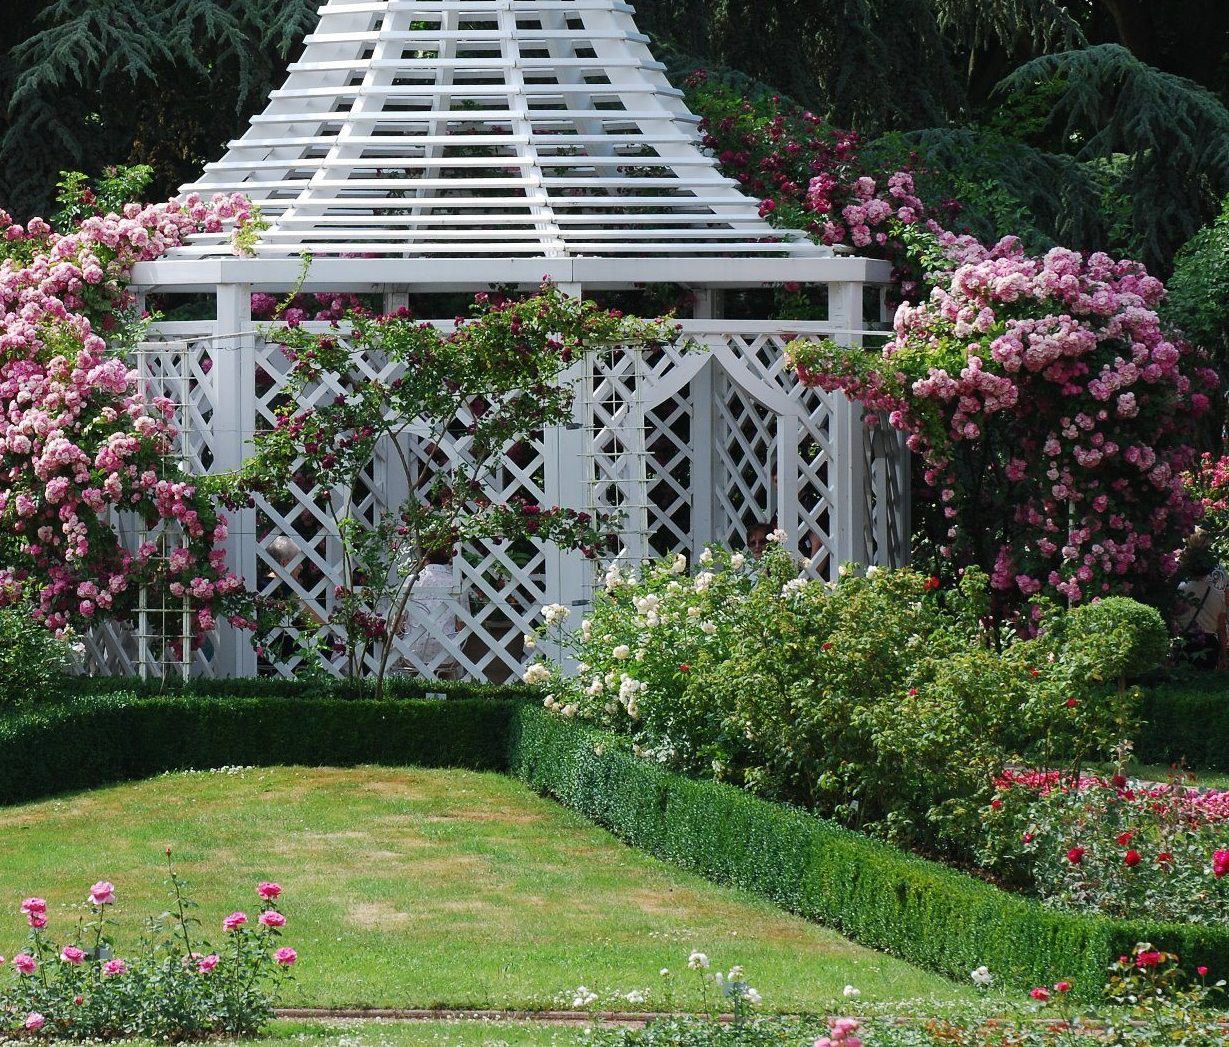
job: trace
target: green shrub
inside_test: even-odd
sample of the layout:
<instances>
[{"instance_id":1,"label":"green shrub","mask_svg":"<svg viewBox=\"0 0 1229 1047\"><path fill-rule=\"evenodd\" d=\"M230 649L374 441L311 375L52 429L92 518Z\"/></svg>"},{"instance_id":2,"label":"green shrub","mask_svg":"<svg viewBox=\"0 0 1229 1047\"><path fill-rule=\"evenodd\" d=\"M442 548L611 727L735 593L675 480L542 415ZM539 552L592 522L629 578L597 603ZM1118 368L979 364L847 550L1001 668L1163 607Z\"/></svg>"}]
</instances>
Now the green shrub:
<instances>
[{"instance_id":1,"label":"green shrub","mask_svg":"<svg viewBox=\"0 0 1229 1047\"><path fill-rule=\"evenodd\" d=\"M511 773L608 829L625 841L716 881L751 890L790 910L840 931L858 941L964 981L974 968L987 964L1002 984L1019 989L1066 979L1091 998L1104 983L1107 964L1143 940L1178 953L1190 965L1204 964L1215 970L1229 969L1229 933L1200 926L1130 922L1056 912L943 865L928 861L796 809L770 803L727 785L686 779L632 755L620 739L577 727L537 707L519 706L511 724L508 763Z\"/></svg>"},{"instance_id":2,"label":"green shrub","mask_svg":"<svg viewBox=\"0 0 1229 1047\"><path fill-rule=\"evenodd\" d=\"M69 645L32 619L28 607L0 608L0 709L23 706L58 697L63 693L66 682L65 674L69 666Z\"/></svg>"},{"instance_id":3,"label":"green shrub","mask_svg":"<svg viewBox=\"0 0 1229 1047\"><path fill-rule=\"evenodd\" d=\"M580 632L557 637L581 667L578 677L564 677L535 666L531 676L548 681L546 708L631 737L638 751L682 772L729 782L765 797L798 804L855 828L964 857L976 850L979 808L989 799L994 775L1009 763L1024 760L1079 762L1108 756L1133 729L1137 696L1118 687L1118 677L1148 668L1165 646L1164 626L1155 612L1129 599L1111 600L1072 612L1048 603L1037 608L1042 628L1036 637L986 627L990 614L988 578L970 568L955 589L941 592L930 578L910 570L845 571L836 585L806 578L784 545L773 543L761 559L706 549L691 576L682 556L648 566L638 575L614 568ZM567 614L550 614L557 628Z\"/></svg>"}]
</instances>

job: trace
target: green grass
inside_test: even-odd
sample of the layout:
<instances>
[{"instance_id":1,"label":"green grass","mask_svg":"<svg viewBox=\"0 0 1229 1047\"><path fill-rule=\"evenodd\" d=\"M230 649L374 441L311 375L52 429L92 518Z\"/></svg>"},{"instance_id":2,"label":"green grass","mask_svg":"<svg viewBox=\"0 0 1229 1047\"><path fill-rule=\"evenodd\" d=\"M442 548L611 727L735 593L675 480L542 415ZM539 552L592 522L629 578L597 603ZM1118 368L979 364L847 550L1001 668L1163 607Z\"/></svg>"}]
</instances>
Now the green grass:
<instances>
[{"instance_id":1,"label":"green grass","mask_svg":"<svg viewBox=\"0 0 1229 1047\"><path fill-rule=\"evenodd\" d=\"M551 1023L488 1021L471 1020L396 1022L394 1021L283 1021L274 1023L266 1036L251 1043L253 1047L504 1047L570 1047L578 1041L582 1029Z\"/></svg>"},{"instance_id":2,"label":"green grass","mask_svg":"<svg viewBox=\"0 0 1229 1047\"><path fill-rule=\"evenodd\" d=\"M259 909L253 886L263 878L283 883L288 942L301 951L297 985L284 994L284 1005L515 1008L556 1006L558 994L583 984L602 994L649 988L662 1006L660 967L682 971L691 948L708 952L715 965L742 964L773 1011L824 1011L840 1000L843 985L857 985L863 1004L930 999L936 1006L968 999L971 991L782 912L750 894L722 888L624 846L590 823L501 775L455 771L281 768L173 775L0 810L0 909L13 914L0 924L0 953L8 955L23 935L18 899L36 893L49 899L54 932L75 920L88 885L100 877L115 881L120 893L120 950L137 936L140 920L166 906L163 848L173 847L178 870L192 883L207 937L221 939L220 918L235 908ZM692 974L682 982L675 1006L697 1006Z\"/></svg>"}]
</instances>

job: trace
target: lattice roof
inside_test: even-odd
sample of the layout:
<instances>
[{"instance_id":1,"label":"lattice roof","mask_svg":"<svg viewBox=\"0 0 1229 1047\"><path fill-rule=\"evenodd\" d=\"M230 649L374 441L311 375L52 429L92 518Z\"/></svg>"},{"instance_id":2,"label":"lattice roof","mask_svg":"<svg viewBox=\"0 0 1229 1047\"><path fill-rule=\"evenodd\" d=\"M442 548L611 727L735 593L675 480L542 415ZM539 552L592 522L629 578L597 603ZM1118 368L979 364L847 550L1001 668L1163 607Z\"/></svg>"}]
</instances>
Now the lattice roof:
<instances>
[{"instance_id":1,"label":"lattice roof","mask_svg":"<svg viewBox=\"0 0 1229 1047\"><path fill-rule=\"evenodd\" d=\"M631 5L610 0L328 0L300 59L243 136L185 192L244 192L258 202L270 224L256 253L267 260L301 255L382 258L677 258L825 256L832 252L771 228L759 217L757 202L745 196L700 148L697 123L634 27ZM172 260L219 258L232 252L228 237L204 235L172 253Z\"/></svg>"}]
</instances>

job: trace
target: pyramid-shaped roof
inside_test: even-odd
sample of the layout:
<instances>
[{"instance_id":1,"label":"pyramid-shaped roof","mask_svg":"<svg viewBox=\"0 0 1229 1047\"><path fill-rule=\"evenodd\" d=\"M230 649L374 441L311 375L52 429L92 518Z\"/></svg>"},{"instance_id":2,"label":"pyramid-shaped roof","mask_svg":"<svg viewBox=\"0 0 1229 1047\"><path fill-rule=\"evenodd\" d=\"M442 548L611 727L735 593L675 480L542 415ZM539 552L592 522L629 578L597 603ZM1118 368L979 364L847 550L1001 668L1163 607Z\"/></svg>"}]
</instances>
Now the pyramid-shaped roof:
<instances>
[{"instance_id":1,"label":"pyramid-shaped roof","mask_svg":"<svg viewBox=\"0 0 1229 1047\"><path fill-rule=\"evenodd\" d=\"M257 257L469 258L674 258L826 256L832 252L764 223L757 207L700 147L697 122L633 25L633 7L618 0L328 0L298 62L244 135L185 192L244 192L259 204L270 227L262 235ZM227 235L201 235L171 254L177 260L220 258L233 251Z\"/></svg>"}]
</instances>

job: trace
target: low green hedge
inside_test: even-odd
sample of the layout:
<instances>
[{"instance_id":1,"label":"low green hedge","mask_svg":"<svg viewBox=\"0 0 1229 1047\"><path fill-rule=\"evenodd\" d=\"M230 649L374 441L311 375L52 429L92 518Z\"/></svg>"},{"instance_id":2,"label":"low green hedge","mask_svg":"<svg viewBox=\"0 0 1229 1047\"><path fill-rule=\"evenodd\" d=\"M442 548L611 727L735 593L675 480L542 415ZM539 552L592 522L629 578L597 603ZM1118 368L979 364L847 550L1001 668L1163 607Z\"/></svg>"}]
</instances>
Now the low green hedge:
<instances>
[{"instance_id":1,"label":"low green hedge","mask_svg":"<svg viewBox=\"0 0 1229 1047\"><path fill-rule=\"evenodd\" d=\"M513 718L509 743L509 772L603 826L629 843L718 882L735 885L766 896L780 906L838 930L860 942L961 980L985 963L1003 984L1024 988L1068 978L1089 997L1098 995L1109 963L1145 939L1179 954L1188 965L1205 964L1217 971L1229 970L1229 932L1194 926L1154 925L1059 913L940 864L924 860L795 809L768 802L726 785L683 778L631 755L616 739L581 729L530 705L521 705Z\"/></svg>"},{"instance_id":2,"label":"low green hedge","mask_svg":"<svg viewBox=\"0 0 1229 1047\"><path fill-rule=\"evenodd\" d=\"M501 771L507 766L505 742L515 702L483 700L427 701L399 700L372 701L268 696L137 695L131 692L87 696L0 720L0 805L28 801L61 792L145 777L167 771L253 765L411 765Z\"/></svg>"},{"instance_id":3,"label":"low green hedge","mask_svg":"<svg viewBox=\"0 0 1229 1047\"><path fill-rule=\"evenodd\" d=\"M312 680L263 677L241 679L141 680L124 677L83 677L73 677L67 689L72 694L193 695L203 697L233 697L239 690L245 698L267 697L309 699L369 700L373 697L370 691L358 691L350 681L330 679ZM415 676L393 674L386 679L386 694L389 699L499 699L536 696L539 692L522 684L497 685L462 681L437 681Z\"/></svg>"},{"instance_id":4,"label":"low green hedge","mask_svg":"<svg viewBox=\"0 0 1229 1047\"><path fill-rule=\"evenodd\" d=\"M1226 674L1203 673L1199 676L1175 680L1157 686L1146 692L1141 712L1145 725L1136 743L1136 755L1142 762L1162 764L1181 762L1195 770L1229 771L1229 680Z\"/></svg>"}]
</instances>

